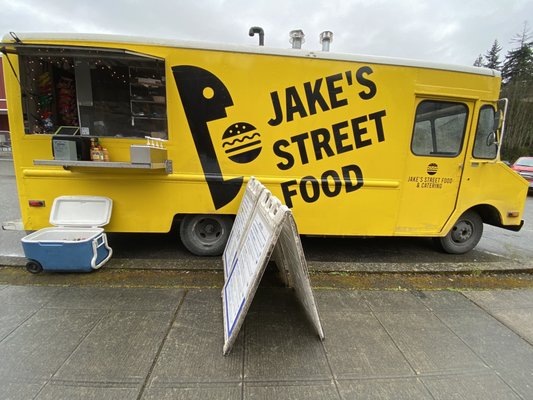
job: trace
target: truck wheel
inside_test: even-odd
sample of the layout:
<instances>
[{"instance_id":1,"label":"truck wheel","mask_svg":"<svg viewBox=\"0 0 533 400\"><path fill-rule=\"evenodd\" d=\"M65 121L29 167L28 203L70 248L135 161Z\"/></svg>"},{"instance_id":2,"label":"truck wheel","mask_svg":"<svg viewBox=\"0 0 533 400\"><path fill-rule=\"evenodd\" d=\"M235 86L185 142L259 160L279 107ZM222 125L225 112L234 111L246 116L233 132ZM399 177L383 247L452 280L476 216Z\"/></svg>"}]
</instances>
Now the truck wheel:
<instances>
[{"instance_id":1,"label":"truck wheel","mask_svg":"<svg viewBox=\"0 0 533 400\"><path fill-rule=\"evenodd\" d=\"M467 211L458 219L450 231L446 236L437 239L439 244L443 251L452 254L463 254L473 249L478 243L481 238L483 230L483 222L480 216L475 211Z\"/></svg>"},{"instance_id":2,"label":"truck wheel","mask_svg":"<svg viewBox=\"0 0 533 400\"><path fill-rule=\"evenodd\" d=\"M225 215L187 215L182 220L180 226L180 238L187 249L192 253L199 256L217 256L222 254L230 234L233 223L233 219Z\"/></svg>"},{"instance_id":3,"label":"truck wheel","mask_svg":"<svg viewBox=\"0 0 533 400\"><path fill-rule=\"evenodd\" d=\"M26 266L26 270L31 273L33 274L37 274L43 271L43 269L42 265L38 262L34 260L31 260L27 262Z\"/></svg>"}]
</instances>

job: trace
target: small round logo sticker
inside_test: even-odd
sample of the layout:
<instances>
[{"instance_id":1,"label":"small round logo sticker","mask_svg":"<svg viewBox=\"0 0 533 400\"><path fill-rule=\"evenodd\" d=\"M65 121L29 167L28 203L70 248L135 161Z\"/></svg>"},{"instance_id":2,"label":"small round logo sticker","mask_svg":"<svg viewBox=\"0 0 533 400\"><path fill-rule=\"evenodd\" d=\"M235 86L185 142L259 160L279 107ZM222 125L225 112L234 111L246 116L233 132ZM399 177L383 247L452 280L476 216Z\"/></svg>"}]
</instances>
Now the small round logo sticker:
<instances>
[{"instance_id":1,"label":"small round logo sticker","mask_svg":"<svg viewBox=\"0 0 533 400\"><path fill-rule=\"evenodd\" d=\"M428 175L435 175L437 173L438 169L438 165L435 163L430 163L427 168L427 171Z\"/></svg>"}]
</instances>

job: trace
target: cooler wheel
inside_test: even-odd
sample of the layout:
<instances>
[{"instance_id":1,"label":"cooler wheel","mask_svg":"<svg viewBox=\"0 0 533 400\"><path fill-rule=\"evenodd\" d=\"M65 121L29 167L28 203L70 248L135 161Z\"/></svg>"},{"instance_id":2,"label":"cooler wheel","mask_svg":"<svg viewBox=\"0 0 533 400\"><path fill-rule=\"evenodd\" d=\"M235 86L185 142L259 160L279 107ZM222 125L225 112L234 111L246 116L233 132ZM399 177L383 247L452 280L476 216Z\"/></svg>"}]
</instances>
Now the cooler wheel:
<instances>
[{"instance_id":1,"label":"cooler wheel","mask_svg":"<svg viewBox=\"0 0 533 400\"><path fill-rule=\"evenodd\" d=\"M38 262L34 260L30 260L26 265L26 270L31 273L33 274L37 274L43 271L43 269L42 265Z\"/></svg>"}]
</instances>

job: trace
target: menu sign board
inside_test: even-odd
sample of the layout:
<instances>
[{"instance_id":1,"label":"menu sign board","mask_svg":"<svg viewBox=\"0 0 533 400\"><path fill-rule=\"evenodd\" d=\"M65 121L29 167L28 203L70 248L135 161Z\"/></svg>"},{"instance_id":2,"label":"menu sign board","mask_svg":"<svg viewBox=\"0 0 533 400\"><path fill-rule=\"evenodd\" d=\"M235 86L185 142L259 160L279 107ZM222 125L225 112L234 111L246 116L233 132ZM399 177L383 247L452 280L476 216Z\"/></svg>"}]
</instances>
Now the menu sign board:
<instances>
[{"instance_id":1,"label":"menu sign board","mask_svg":"<svg viewBox=\"0 0 533 400\"><path fill-rule=\"evenodd\" d=\"M286 281L294 286L296 294L317 331L320 338L324 337L310 283L307 266L300 240L291 211L274 196L257 180L252 178L249 182L223 256L225 279L224 287L222 292L225 341L223 351L225 355L231 350L270 258L275 249L275 261Z\"/></svg>"}]
</instances>

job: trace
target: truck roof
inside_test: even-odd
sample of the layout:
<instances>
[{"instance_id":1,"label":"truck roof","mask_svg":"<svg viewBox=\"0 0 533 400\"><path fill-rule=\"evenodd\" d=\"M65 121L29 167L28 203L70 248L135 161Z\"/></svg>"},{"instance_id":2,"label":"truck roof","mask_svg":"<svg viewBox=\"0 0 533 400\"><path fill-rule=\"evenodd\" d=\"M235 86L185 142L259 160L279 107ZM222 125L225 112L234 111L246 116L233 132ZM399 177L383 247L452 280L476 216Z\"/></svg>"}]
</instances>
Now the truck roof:
<instances>
[{"instance_id":1,"label":"truck roof","mask_svg":"<svg viewBox=\"0 0 533 400\"><path fill-rule=\"evenodd\" d=\"M496 70L480 67L458 65L411 59L357 54L327 52L302 49L284 49L262 46L243 45L181 40L177 40L125 35L66 33L15 33L21 41L62 41L111 43L135 45L144 45L191 49L197 49L281 56L308 58L341 61L348 61L399 66L414 67L459 72L498 77L502 75ZM2 40L3 44L16 42L10 34L5 34Z\"/></svg>"}]
</instances>

